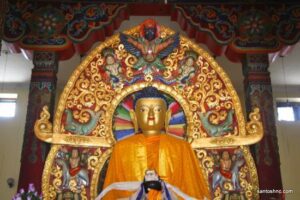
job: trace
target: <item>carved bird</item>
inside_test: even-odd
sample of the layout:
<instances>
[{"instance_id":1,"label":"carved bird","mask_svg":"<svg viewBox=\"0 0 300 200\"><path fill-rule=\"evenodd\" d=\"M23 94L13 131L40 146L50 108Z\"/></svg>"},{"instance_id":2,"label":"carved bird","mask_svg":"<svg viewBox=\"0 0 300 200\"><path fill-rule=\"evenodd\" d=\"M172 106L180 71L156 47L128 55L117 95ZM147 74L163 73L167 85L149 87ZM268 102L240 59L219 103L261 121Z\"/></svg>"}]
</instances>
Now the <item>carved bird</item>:
<instances>
[{"instance_id":1,"label":"carved bird","mask_svg":"<svg viewBox=\"0 0 300 200\"><path fill-rule=\"evenodd\" d=\"M179 46L179 42L180 42L178 33L175 34L165 38L157 38L153 40L149 41L143 37L135 38L129 35L124 34L120 32L120 40L126 50L130 53L138 58L138 60L136 64L135 64L133 68L138 70L139 69L145 66L150 67L155 67L160 70L165 68L161 60L162 59L169 55L173 50Z\"/></svg>"}]
</instances>

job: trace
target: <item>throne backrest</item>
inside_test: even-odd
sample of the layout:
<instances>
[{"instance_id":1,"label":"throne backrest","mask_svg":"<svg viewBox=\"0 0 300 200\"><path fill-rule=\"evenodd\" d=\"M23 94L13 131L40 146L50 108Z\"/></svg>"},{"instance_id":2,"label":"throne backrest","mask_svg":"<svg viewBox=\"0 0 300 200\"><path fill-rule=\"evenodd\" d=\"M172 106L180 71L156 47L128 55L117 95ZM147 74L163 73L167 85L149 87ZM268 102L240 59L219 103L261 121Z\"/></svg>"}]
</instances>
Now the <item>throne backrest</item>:
<instances>
[{"instance_id":1,"label":"throne backrest","mask_svg":"<svg viewBox=\"0 0 300 200\"><path fill-rule=\"evenodd\" d=\"M133 127L128 112L132 107L132 96L138 91L150 85L161 91L170 102L172 113L170 124L170 132L189 141L194 148L208 182L214 199L221 198L228 194L243 196L251 199L256 198L256 191L258 184L257 176L253 161L247 146L241 146L247 136L247 129L239 98L229 78L213 57L189 39L178 35L173 31L161 25L158 37L155 41L155 45L161 45L171 38L173 42L179 39L177 45L165 51L157 52L156 59L152 62L145 60L143 55L136 53L136 49L132 50L125 41L129 38L143 45L138 25L121 35L117 34L102 43L88 55L72 74L60 98L54 121L53 132L58 133L78 136L79 139L66 141L69 145L53 145L47 159L44 171L43 186L43 193L51 200L65 193L74 192L80 194L82 198L94 199L98 192L103 178L105 165L114 143L123 138L133 133ZM57 161L59 158L69 162L70 153L74 148L78 149L80 157L79 166L88 173L89 184L72 180L65 185L61 167ZM227 176L222 167L223 155L229 153L230 165ZM92 138L100 138L103 143L98 142Z\"/></svg>"}]
</instances>

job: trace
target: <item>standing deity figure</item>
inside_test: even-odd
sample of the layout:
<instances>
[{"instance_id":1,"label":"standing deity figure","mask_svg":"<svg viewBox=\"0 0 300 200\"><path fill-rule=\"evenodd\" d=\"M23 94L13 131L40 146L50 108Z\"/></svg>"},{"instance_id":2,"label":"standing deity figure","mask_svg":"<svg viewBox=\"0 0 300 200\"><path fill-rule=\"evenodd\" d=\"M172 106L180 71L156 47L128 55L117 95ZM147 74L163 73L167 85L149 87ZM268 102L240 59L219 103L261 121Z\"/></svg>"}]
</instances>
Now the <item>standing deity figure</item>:
<instances>
[{"instance_id":1,"label":"standing deity figure","mask_svg":"<svg viewBox=\"0 0 300 200\"><path fill-rule=\"evenodd\" d=\"M149 73L154 70L154 71L159 70L166 69L161 60L170 54L174 49L178 47L179 43L179 37L178 33L165 38L161 38L159 28L155 21L151 19L146 19L140 26L140 36L137 38L132 37L132 36L120 33L120 38L121 42L124 46L127 51L138 58L138 60L133 67L135 69L139 71L143 71L145 73Z\"/></svg>"},{"instance_id":2,"label":"standing deity figure","mask_svg":"<svg viewBox=\"0 0 300 200\"><path fill-rule=\"evenodd\" d=\"M226 178L231 179L232 175L231 170L232 161L231 159L228 151L224 151L222 154L222 156L220 160L220 173Z\"/></svg>"},{"instance_id":3,"label":"standing deity figure","mask_svg":"<svg viewBox=\"0 0 300 200\"><path fill-rule=\"evenodd\" d=\"M89 184L89 180L88 171L84 168L81 166L82 162L82 159L77 148L73 148L71 151L70 156L67 149L63 149L62 153L60 154L60 158L57 159L56 162L58 165L62 167L63 177L63 181L62 185L63 189L70 189L70 182L73 178L77 184L77 188L80 190L81 186L88 186Z\"/></svg>"},{"instance_id":4,"label":"standing deity figure","mask_svg":"<svg viewBox=\"0 0 300 200\"><path fill-rule=\"evenodd\" d=\"M69 172L71 176L75 176L81 169L80 162L80 158L78 149L74 148L75 149L72 149L71 153L71 157L69 159L70 169L69 167Z\"/></svg>"},{"instance_id":5,"label":"standing deity figure","mask_svg":"<svg viewBox=\"0 0 300 200\"><path fill-rule=\"evenodd\" d=\"M215 171L212 175L212 189L215 190L219 185L222 191L226 190L224 186L224 183L228 182L232 184L232 190L235 191L240 191L241 189L239 178L239 169L245 162L242 156L242 155L241 151L237 150L234 153L231 157L228 151L223 151L219 160L219 170Z\"/></svg>"},{"instance_id":6,"label":"standing deity figure","mask_svg":"<svg viewBox=\"0 0 300 200\"><path fill-rule=\"evenodd\" d=\"M192 199L207 199L210 195L207 183L201 171L200 164L195 155L189 143L167 133L169 120L171 116L171 112L168 108L168 104L165 97L155 87L147 87L135 94L134 110L129 111L136 130L136 134L117 142L113 149L108 168L104 184L104 189L115 183L143 181L145 173L149 169L154 170L162 181L171 185L177 188ZM122 191L112 190L105 195L103 199L111 199L128 198L134 195L134 191ZM172 199L182 199L179 195L177 198L169 198ZM155 184L154 191L157 185Z\"/></svg>"}]
</instances>

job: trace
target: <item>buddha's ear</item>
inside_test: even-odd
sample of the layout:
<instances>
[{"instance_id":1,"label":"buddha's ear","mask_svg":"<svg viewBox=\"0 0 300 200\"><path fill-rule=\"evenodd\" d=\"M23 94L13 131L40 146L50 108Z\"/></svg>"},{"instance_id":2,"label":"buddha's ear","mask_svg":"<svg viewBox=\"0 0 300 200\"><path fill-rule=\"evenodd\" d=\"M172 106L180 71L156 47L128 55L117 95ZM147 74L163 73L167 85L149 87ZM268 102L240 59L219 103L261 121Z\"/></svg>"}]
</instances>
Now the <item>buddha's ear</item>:
<instances>
[{"instance_id":1,"label":"buddha's ear","mask_svg":"<svg viewBox=\"0 0 300 200\"><path fill-rule=\"evenodd\" d=\"M171 118L171 114L172 114L170 109L168 109L165 116L165 128L166 134L168 132L169 124Z\"/></svg>"},{"instance_id":2,"label":"buddha's ear","mask_svg":"<svg viewBox=\"0 0 300 200\"><path fill-rule=\"evenodd\" d=\"M130 116L134 126L135 133L139 132L138 131L138 125L136 115L134 110L132 108L129 112Z\"/></svg>"}]
</instances>

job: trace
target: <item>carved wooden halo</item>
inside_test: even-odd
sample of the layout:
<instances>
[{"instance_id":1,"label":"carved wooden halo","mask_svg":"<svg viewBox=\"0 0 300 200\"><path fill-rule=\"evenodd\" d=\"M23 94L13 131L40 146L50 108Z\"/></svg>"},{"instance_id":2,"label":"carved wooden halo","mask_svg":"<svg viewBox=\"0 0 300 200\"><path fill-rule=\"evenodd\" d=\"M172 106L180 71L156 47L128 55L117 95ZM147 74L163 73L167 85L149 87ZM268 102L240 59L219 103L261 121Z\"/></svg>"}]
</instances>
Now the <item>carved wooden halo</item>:
<instances>
[{"instance_id":1,"label":"carved wooden halo","mask_svg":"<svg viewBox=\"0 0 300 200\"><path fill-rule=\"evenodd\" d=\"M110 46L114 43L119 42L119 33L109 38L104 42L94 49L84 60L73 72L60 97L55 115L53 126L53 132L60 132L61 123L61 119L65 108L65 104L67 99L77 80L81 73L89 66L93 59L101 53L103 49ZM233 102L233 106L238 123L239 131L239 135L246 135L245 126L245 120L243 115L241 106L239 98L228 76L222 68L218 64L211 55L189 39L183 36L180 36L181 43L185 43L190 46L190 49L194 50L197 54L202 56L207 62L216 72L224 82L224 86L225 85L231 97ZM161 31L167 34L174 34L174 31L164 26L160 26ZM135 27L123 32L128 34L132 34L139 30L139 26Z\"/></svg>"}]
</instances>

